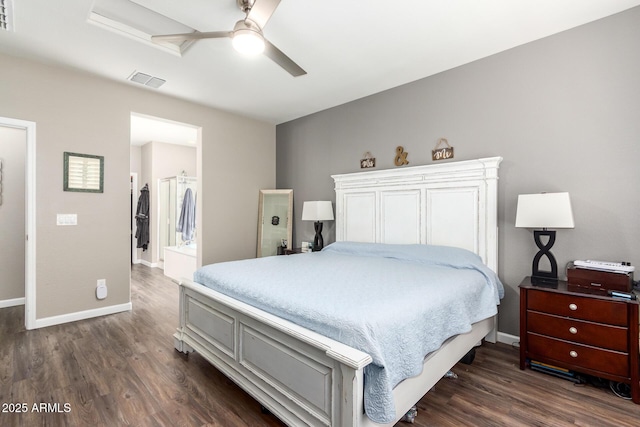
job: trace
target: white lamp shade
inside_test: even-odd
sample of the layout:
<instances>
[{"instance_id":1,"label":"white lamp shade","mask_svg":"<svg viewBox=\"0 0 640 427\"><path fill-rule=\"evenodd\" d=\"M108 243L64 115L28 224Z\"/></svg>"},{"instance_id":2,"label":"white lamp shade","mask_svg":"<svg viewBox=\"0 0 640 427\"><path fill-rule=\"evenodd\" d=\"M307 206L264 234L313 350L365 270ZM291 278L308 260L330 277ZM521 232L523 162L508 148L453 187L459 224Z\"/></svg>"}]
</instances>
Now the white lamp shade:
<instances>
[{"instance_id":1,"label":"white lamp shade","mask_svg":"<svg viewBox=\"0 0 640 427\"><path fill-rule=\"evenodd\" d=\"M302 220L318 221L329 220L334 220L332 205L331 201L308 201L303 203Z\"/></svg>"},{"instance_id":2,"label":"white lamp shade","mask_svg":"<svg viewBox=\"0 0 640 427\"><path fill-rule=\"evenodd\" d=\"M524 194L518 196L517 211L516 216L515 227L526 228L547 228L551 229L564 228L574 228L574 222L569 194L568 192L556 193Z\"/></svg>"}]
</instances>

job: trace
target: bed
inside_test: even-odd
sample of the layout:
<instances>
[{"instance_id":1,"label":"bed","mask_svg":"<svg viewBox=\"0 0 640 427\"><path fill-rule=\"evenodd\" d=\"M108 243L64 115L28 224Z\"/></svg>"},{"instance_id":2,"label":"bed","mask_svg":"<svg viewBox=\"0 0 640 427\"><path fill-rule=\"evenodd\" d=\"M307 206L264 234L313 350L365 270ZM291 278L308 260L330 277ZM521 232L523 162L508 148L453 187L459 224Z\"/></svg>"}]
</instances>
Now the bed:
<instances>
[{"instance_id":1,"label":"bed","mask_svg":"<svg viewBox=\"0 0 640 427\"><path fill-rule=\"evenodd\" d=\"M319 333L286 318L282 313L272 314L224 290L214 290L194 281L185 279L180 282L180 324L174 336L176 350L184 352L197 351L288 425L339 426L363 426L392 425L434 385L450 368L483 338L495 342L496 316L487 312L474 319L469 328L448 338L421 361L420 373L403 380L389 392L394 416L378 424L365 414L365 371L374 365L375 351L366 352L332 338L330 333ZM336 193L336 242L350 246L351 242L458 247L469 251L491 270L497 272L497 173L501 157L333 176ZM299 263L308 262L315 254L278 258L300 258ZM316 258L327 257L322 252Z\"/></svg>"}]
</instances>

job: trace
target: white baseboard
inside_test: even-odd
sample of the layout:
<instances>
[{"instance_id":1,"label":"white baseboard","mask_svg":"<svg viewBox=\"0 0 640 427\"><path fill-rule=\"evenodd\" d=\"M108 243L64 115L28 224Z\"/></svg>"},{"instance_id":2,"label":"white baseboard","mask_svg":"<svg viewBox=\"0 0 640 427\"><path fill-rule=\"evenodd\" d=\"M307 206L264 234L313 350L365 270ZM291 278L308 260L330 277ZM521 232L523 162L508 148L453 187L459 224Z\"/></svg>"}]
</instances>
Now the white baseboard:
<instances>
[{"instance_id":1,"label":"white baseboard","mask_svg":"<svg viewBox=\"0 0 640 427\"><path fill-rule=\"evenodd\" d=\"M152 263L143 259L140 259L138 263L139 263L148 267L153 268L157 268L158 266L158 264L156 263Z\"/></svg>"},{"instance_id":2,"label":"white baseboard","mask_svg":"<svg viewBox=\"0 0 640 427\"><path fill-rule=\"evenodd\" d=\"M17 298L4 300L0 300L0 308L5 308L14 306L23 305L25 304L25 298L23 297L21 298Z\"/></svg>"},{"instance_id":3,"label":"white baseboard","mask_svg":"<svg viewBox=\"0 0 640 427\"><path fill-rule=\"evenodd\" d=\"M78 312L55 316L35 320L35 328L39 328L51 326L86 319L132 310L132 302L123 304L110 306L101 308L82 311Z\"/></svg>"},{"instance_id":4,"label":"white baseboard","mask_svg":"<svg viewBox=\"0 0 640 427\"><path fill-rule=\"evenodd\" d=\"M504 343L509 345L513 345L520 342L520 337L518 336L507 334L502 332L498 332L497 335L497 341L501 343Z\"/></svg>"}]
</instances>

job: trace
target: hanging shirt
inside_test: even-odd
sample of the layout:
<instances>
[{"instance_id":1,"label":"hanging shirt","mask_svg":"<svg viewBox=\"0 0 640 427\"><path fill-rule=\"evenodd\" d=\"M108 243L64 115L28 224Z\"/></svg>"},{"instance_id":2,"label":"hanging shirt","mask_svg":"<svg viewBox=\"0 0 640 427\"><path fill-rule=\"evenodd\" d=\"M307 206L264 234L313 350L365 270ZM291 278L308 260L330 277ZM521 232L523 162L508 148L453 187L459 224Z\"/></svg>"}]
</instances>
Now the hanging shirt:
<instances>
[{"instance_id":1,"label":"hanging shirt","mask_svg":"<svg viewBox=\"0 0 640 427\"><path fill-rule=\"evenodd\" d=\"M195 202L192 190L187 188L184 195L182 206L178 223L175 230L182 233L182 240L186 242L193 240L195 229Z\"/></svg>"}]
</instances>

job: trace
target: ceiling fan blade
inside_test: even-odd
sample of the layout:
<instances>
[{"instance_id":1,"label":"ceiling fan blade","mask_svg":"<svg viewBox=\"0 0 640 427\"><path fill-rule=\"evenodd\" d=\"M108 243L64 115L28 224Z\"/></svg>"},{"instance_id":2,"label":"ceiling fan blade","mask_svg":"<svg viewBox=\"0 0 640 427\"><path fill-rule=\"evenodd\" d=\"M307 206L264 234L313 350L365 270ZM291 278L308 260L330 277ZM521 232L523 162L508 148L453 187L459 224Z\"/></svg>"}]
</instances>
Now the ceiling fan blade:
<instances>
[{"instance_id":1,"label":"ceiling fan blade","mask_svg":"<svg viewBox=\"0 0 640 427\"><path fill-rule=\"evenodd\" d=\"M196 40L214 38L224 38L232 36L232 32L228 31L208 32L197 32L180 34L160 35L156 35L151 37L152 42L178 42L192 40Z\"/></svg>"},{"instance_id":2,"label":"ceiling fan blade","mask_svg":"<svg viewBox=\"0 0 640 427\"><path fill-rule=\"evenodd\" d=\"M278 6L281 0L256 0L246 18L256 23L262 30Z\"/></svg>"},{"instance_id":3,"label":"ceiling fan blade","mask_svg":"<svg viewBox=\"0 0 640 427\"><path fill-rule=\"evenodd\" d=\"M275 46L265 39L265 49L264 54L285 70L295 77L307 74L306 71L299 66L292 60Z\"/></svg>"}]
</instances>

